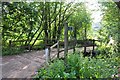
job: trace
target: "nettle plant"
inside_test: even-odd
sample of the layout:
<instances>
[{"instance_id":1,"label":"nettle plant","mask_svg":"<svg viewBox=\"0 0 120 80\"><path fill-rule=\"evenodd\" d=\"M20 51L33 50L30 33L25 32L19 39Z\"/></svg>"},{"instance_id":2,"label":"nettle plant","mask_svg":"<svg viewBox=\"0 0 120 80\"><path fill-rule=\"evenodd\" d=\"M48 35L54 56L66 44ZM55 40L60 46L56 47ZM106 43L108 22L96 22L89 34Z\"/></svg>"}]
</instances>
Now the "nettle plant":
<instances>
[{"instance_id":1,"label":"nettle plant","mask_svg":"<svg viewBox=\"0 0 120 80\"><path fill-rule=\"evenodd\" d=\"M68 55L67 60L67 64L68 65L64 66L64 61L62 60L56 60L52 63L46 68L43 68L38 70L38 74L34 77L37 78L108 78L112 76L110 75L117 73L117 67L113 64L117 64L113 61L111 63L111 59L99 59L87 57L83 57L82 55L74 53L75 54L72 54Z\"/></svg>"}]
</instances>

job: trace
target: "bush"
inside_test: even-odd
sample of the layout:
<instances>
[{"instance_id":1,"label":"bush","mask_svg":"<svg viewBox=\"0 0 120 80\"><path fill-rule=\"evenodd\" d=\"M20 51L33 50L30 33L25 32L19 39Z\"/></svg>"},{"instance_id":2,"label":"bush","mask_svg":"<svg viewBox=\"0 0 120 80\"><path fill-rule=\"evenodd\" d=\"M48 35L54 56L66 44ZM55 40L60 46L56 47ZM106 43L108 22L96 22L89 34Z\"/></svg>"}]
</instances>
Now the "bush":
<instances>
[{"instance_id":1,"label":"bush","mask_svg":"<svg viewBox=\"0 0 120 80\"><path fill-rule=\"evenodd\" d=\"M3 48L2 51L2 56L9 55L15 55L23 52L24 50L19 48L13 47L11 48Z\"/></svg>"},{"instance_id":2,"label":"bush","mask_svg":"<svg viewBox=\"0 0 120 80\"><path fill-rule=\"evenodd\" d=\"M70 54L72 55L68 55L67 60L67 66L64 66L64 61L62 60L57 60L50 64L47 68L43 68L39 70L37 76L36 74L35 78L107 78L111 77L111 75L116 73L117 72L117 68L115 66L116 63L114 62L115 61L111 62L111 59L99 59L86 57L84 58L81 54L81 56L78 54Z\"/></svg>"},{"instance_id":3,"label":"bush","mask_svg":"<svg viewBox=\"0 0 120 80\"><path fill-rule=\"evenodd\" d=\"M113 56L114 54L115 56L117 52L118 54L117 47L116 45L110 45L104 44L102 45L98 45L100 46L95 49L100 52L96 53L99 55L100 55L105 58L109 57L109 58Z\"/></svg>"}]
</instances>

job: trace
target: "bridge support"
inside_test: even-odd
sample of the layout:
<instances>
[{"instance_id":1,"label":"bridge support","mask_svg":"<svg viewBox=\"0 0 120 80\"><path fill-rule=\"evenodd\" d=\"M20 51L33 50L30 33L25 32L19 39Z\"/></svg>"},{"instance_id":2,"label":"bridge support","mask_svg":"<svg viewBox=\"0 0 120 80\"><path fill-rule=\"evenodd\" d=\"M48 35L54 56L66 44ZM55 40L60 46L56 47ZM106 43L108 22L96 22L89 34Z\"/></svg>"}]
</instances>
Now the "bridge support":
<instances>
[{"instance_id":1,"label":"bridge support","mask_svg":"<svg viewBox=\"0 0 120 80\"><path fill-rule=\"evenodd\" d=\"M46 48L45 51L46 63L47 64L49 64L50 60L50 49L48 48Z\"/></svg>"},{"instance_id":2,"label":"bridge support","mask_svg":"<svg viewBox=\"0 0 120 80\"><path fill-rule=\"evenodd\" d=\"M57 52L57 58L59 58L59 40L57 46L57 50L58 54Z\"/></svg>"},{"instance_id":3,"label":"bridge support","mask_svg":"<svg viewBox=\"0 0 120 80\"><path fill-rule=\"evenodd\" d=\"M67 62L67 58L68 48L68 23L66 21L65 23L64 26L65 24L64 37L64 56L65 66Z\"/></svg>"}]
</instances>

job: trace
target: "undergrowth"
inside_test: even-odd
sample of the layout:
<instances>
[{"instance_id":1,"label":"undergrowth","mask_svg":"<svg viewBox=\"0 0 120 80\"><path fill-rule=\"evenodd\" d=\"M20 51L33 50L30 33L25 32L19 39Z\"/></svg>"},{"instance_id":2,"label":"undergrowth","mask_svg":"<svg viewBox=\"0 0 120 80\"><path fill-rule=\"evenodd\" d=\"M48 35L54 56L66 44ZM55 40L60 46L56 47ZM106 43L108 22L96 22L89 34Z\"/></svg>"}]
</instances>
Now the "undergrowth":
<instances>
[{"instance_id":1,"label":"undergrowth","mask_svg":"<svg viewBox=\"0 0 120 80\"><path fill-rule=\"evenodd\" d=\"M67 64L65 67L64 62L63 60L56 60L48 66L49 67L39 69L35 77L33 78L42 78L40 79L49 78L87 78L91 79L98 78L111 78L111 75L117 73L117 69L118 63L113 60L115 59L108 58L104 59L106 58L101 59L103 58L100 58L96 59L98 58L83 57L83 56L76 53L72 54L71 54L67 56Z\"/></svg>"}]
</instances>

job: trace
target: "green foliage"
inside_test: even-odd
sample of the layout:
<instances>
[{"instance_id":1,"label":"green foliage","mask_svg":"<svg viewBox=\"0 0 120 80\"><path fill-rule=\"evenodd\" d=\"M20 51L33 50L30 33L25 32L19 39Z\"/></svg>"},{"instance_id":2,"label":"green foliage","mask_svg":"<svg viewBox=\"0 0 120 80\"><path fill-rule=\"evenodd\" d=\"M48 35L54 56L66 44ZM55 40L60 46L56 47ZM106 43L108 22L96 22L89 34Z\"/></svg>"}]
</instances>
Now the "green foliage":
<instances>
[{"instance_id":1,"label":"green foliage","mask_svg":"<svg viewBox=\"0 0 120 80\"><path fill-rule=\"evenodd\" d=\"M81 3L76 3L76 5L74 6L80 5L77 7L79 8L75 10L77 11L73 12L75 13L71 15L68 21L71 23L68 23L74 27L74 29L76 29L75 33L76 32L77 39L84 39L85 34L84 30L86 29L87 30L87 34L88 32L91 28L91 23L90 12L87 11L85 5ZM87 36L89 35L88 33Z\"/></svg>"},{"instance_id":2,"label":"green foliage","mask_svg":"<svg viewBox=\"0 0 120 80\"><path fill-rule=\"evenodd\" d=\"M64 76L65 73L63 73L65 69L64 64L65 63L61 60L57 60L53 63L50 64L52 65L49 65L47 69L45 69L43 68L39 70L37 76L36 74L36 78L47 78L45 77L49 78L54 77L54 78L58 78L62 76ZM59 74L58 75L58 73L59 73Z\"/></svg>"},{"instance_id":3,"label":"green foliage","mask_svg":"<svg viewBox=\"0 0 120 80\"><path fill-rule=\"evenodd\" d=\"M102 42L102 46L100 43L96 49L97 52L98 50L97 55L99 55L105 58L110 57L108 58L112 57L110 58L114 57L118 57L119 56L119 52L118 52L116 44L110 44L110 45L107 43Z\"/></svg>"},{"instance_id":4,"label":"green foliage","mask_svg":"<svg viewBox=\"0 0 120 80\"><path fill-rule=\"evenodd\" d=\"M120 48L119 49L120 44L119 46L120 40L120 36L119 38L120 31L120 27L119 29L120 25L119 26L120 19L120 15L119 17L120 11L114 2L107 2L105 3L100 3L102 4L102 8L104 11L103 10L104 13L103 18L101 23L103 27L101 29L99 32L99 37L103 40L103 44L104 44L108 43L110 35L113 39L114 40L114 44L113 42L114 45L110 45L113 46L111 47L118 50L118 53Z\"/></svg>"},{"instance_id":5,"label":"green foliage","mask_svg":"<svg viewBox=\"0 0 120 80\"><path fill-rule=\"evenodd\" d=\"M19 48L13 47L11 48L3 48L2 51L2 56L9 55L14 55L19 54L23 52L24 52L24 50Z\"/></svg>"},{"instance_id":6,"label":"green foliage","mask_svg":"<svg viewBox=\"0 0 120 80\"><path fill-rule=\"evenodd\" d=\"M75 53L75 54L68 55L67 60L67 64L65 68L64 63L64 61L62 60L57 60L52 63L46 68L39 69L38 74L34 77L37 78L43 78L41 79L46 78L107 78L111 77L111 75L117 72L117 68L115 67L119 64L115 64L117 63L112 60L114 59L107 59L109 58L104 59L100 59L85 57L85 59L82 55L81 57L80 55Z\"/></svg>"},{"instance_id":7,"label":"green foliage","mask_svg":"<svg viewBox=\"0 0 120 80\"><path fill-rule=\"evenodd\" d=\"M76 3L70 2L72 3L54 2L29 2L2 2L2 27L3 25L2 32L2 38L3 46L8 47L8 44L9 40L13 41L26 40L22 42L23 44L18 43L14 46L19 46L23 45L26 46L31 45L33 49L34 47L35 49L36 44L40 45L40 40L38 39L44 39L42 40L44 44L47 43L54 43L59 39L64 40L64 22L67 21L69 26L73 26L76 27L77 32L74 33L79 34L79 30L81 29L79 26L80 23L78 22L82 22L83 24L83 29L88 23L87 27L90 27L90 15L91 14L87 13L84 3Z\"/></svg>"},{"instance_id":8,"label":"green foliage","mask_svg":"<svg viewBox=\"0 0 120 80\"><path fill-rule=\"evenodd\" d=\"M106 47L106 45L102 45L96 48L98 49L95 50L100 51L96 54L98 55L103 55L103 57L110 57L110 56L113 52L114 51L110 49L113 49L109 47Z\"/></svg>"}]
</instances>

